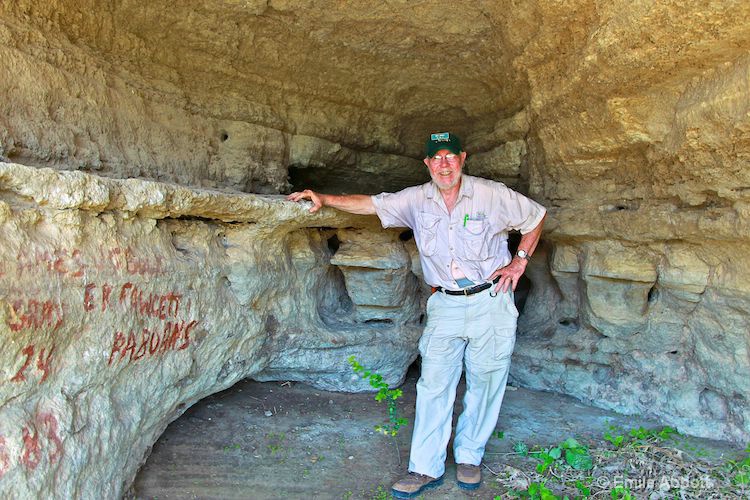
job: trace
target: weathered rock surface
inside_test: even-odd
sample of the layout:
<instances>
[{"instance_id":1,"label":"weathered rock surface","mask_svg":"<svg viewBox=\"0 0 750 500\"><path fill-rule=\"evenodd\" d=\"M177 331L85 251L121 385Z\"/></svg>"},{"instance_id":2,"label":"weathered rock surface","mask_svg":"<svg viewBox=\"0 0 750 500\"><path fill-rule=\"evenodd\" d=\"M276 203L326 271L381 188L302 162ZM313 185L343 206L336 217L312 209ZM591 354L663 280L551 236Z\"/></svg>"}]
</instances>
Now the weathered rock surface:
<instances>
[{"instance_id":1,"label":"weathered rock surface","mask_svg":"<svg viewBox=\"0 0 750 500\"><path fill-rule=\"evenodd\" d=\"M745 284L748 278L747 244L704 245L645 241L634 245L583 243L578 247L558 246L549 260L551 269L538 262L528 273L533 283L520 330L512 373L517 382L530 387L561 390L587 401L623 412L655 415L687 432L705 436L720 435L740 442L747 439L750 414L747 399L750 389L748 378L736 375L746 372L749 364L750 295Z\"/></svg>"},{"instance_id":2,"label":"weathered rock surface","mask_svg":"<svg viewBox=\"0 0 750 500\"><path fill-rule=\"evenodd\" d=\"M413 243L379 229L376 219L325 212L314 217L278 198L237 193L273 194L307 185L343 192L394 190L426 179L419 153L427 132L450 129L465 138L470 173L497 179L528 193L550 209L544 241L527 272L532 286L525 300L512 374L518 384L571 394L601 406L657 417L685 432L746 442L750 435L750 167L750 4L746 2L621 1L565 0L558 2L353 2L226 1L136 2L0 0L0 160L0 192L2 321L3 418L0 422L0 489L4 492L115 495L121 492L162 427L191 402L244 376L313 380L325 388L353 388L344 356L362 347L394 383L415 354L424 289ZM106 456L110 440L123 447L114 458Z\"/></svg>"},{"instance_id":3,"label":"weathered rock surface","mask_svg":"<svg viewBox=\"0 0 750 500\"><path fill-rule=\"evenodd\" d=\"M347 357L353 355L383 375L390 384L399 384L416 355L416 341L420 332L417 279L408 269L409 254L395 232L382 232L368 220L329 211L314 216L282 197L230 194L147 181L107 179L78 172L64 172L0 163L0 336L0 489L5 497L115 498L125 490L165 426L194 402L245 377L301 380L332 390L363 390L368 388L348 367ZM337 237L345 245L387 245L390 251L375 259L358 258L351 250L340 258L342 268L332 261L327 239ZM380 317L348 306L388 309L387 321L367 322ZM394 287L409 295L404 308L392 299ZM356 233L335 227L360 225ZM354 282L342 279L342 272L355 276Z\"/></svg>"}]
</instances>

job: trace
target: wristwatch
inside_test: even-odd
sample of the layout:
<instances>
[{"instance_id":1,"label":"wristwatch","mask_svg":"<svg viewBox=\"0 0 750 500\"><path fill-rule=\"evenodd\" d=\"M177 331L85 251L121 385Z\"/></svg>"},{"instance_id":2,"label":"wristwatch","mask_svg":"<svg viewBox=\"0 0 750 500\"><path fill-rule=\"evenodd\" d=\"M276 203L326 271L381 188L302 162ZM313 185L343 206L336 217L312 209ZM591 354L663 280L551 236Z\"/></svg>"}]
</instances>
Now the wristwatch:
<instances>
[{"instance_id":1,"label":"wristwatch","mask_svg":"<svg viewBox=\"0 0 750 500\"><path fill-rule=\"evenodd\" d=\"M522 250L519 249L516 254L516 256L522 259L529 260L530 258L530 257L526 251Z\"/></svg>"}]
</instances>

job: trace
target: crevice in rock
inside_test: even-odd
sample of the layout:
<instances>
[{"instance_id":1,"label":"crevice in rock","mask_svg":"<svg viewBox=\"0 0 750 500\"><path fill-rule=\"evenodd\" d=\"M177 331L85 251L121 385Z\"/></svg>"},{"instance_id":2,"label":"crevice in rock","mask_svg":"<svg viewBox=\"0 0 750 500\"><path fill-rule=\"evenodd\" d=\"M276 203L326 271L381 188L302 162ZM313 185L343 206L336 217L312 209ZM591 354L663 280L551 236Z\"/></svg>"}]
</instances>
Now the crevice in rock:
<instances>
[{"instance_id":1,"label":"crevice in rock","mask_svg":"<svg viewBox=\"0 0 750 500\"><path fill-rule=\"evenodd\" d=\"M404 241L405 242L410 240L414 238L413 230L409 229L400 233L399 236L400 241Z\"/></svg>"},{"instance_id":2,"label":"crevice in rock","mask_svg":"<svg viewBox=\"0 0 750 500\"><path fill-rule=\"evenodd\" d=\"M660 293L658 287L654 286L649 289L647 296L647 302L651 304L657 301Z\"/></svg>"},{"instance_id":3,"label":"crevice in rock","mask_svg":"<svg viewBox=\"0 0 750 500\"><path fill-rule=\"evenodd\" d=\"M599 212L612 212L633 211L637 211L640 207L640 201L636 200L624 200L619 202L602 205L599 206Z\"/></svg>"},{"instance_id":4,"label":"crevice in rock","mask_svg":"<svg viewBox=\"0 0 750 500\"><path fill-rule=\"evenodd\" d=\"M318 297L317 307L318 315L325 325L333 328L352 323L352 316L354 309L354 305L347 291L344 277L340 269L335 266L329 266L322 281L322 289L316 293Z\"/></svg>"},{"instance_id":5,"label":"crevice in rock","mask_svg":"<svg viewBox=\"0 0 750 500\"><path fill-rule=\"evenodd\" d=\"M378 318L376 319L367 319L363 322L366 324L393 324L393 320L389 318Z\"/></svg>"},{"instance_id":6,"label":"crevice in rock","mask_svg":"<svg viewBox=\"0 0 750 500\"><path fill-rule=\"evenodd\" d=\"M335 255L339 248L341 243L340 242L338 238L337 234L334 234L328 238L327 239L327 246L331 256Z\"/></svg>"}]
</instances>

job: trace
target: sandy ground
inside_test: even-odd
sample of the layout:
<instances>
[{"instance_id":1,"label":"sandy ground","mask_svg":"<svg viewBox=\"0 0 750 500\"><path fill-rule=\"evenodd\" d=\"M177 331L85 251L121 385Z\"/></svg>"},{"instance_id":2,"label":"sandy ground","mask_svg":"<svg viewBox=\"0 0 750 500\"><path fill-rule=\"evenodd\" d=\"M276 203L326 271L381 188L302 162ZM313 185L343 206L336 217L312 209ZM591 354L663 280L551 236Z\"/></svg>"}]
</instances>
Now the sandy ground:
<instances>
[{"instance_id":1,"label":"sandy ground","mask_svg":"<svg viewBox=\"0 0 750 500\"><path fill-rule=\"evenodd\" d=\"M152 454L136 478L131 494L141 499L360 499L390 499L390 485L406 472L411 426L407 427L394 438L374 433L373 426L387 422L386 405L375 401L370 393L352 394L328 393L303 384L286 382L262 383L246 380L225 391L202 400L169 426L154 448ZM512 463L515 457L507 455L517 441L522 441L529 445L554 446L570 436L584 442L599 442L611 424L628 430L636 427L657 428L660 423L634 417L628 417L586 406L571 398L556 394L512 388L507 392L497 427L504 437L493 437L487 445L483 486L475 492L465 492L455 485L455 465L449 450L444 486L424 493L423 498L446 499L507 497L507 490L496 481L489 469L498 470L502 463ZM735 456L740 448L721 442L696 439L683 440L684 445L714 457ZM405 395L399 401L399 410L412 422L418 368L412 368L403 387ZM458 415L463 387L462 381L455 409Z\"/></svg>"}]
</instances>

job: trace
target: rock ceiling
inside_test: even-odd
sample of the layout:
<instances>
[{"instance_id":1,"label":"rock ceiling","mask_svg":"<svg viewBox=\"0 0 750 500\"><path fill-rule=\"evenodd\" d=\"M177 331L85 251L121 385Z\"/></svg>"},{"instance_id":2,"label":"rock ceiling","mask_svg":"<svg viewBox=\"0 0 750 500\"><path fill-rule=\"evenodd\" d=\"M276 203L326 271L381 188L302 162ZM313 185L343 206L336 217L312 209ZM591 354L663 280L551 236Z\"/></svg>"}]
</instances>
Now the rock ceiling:
<instances>
[{"instance_id":1,"label":"rock ceiling","mask_svg":"<svg viewBox=\"0 0 750 500\"><path fill-rule=\"evenodd\" d=\"M5 2L4 8L20 19L61 35L74 44L91 50L115 71L133 72L149 82L157 99L183 100L197 112L227 119L252 122L300 134L314 135L360 149L417 155L425 130L449 129L477 139L492 132L497 122L528 106L541 117L551 113L583 111L587 100L629 96L671 88L675 80L683 81L746 53L750 27L745 21L750 8L746 2L718 2L707 8L704 2L599 2L582 0L554 2L491 1L446 3L429 1L267 1L157 2L117 1Z\"/></svg>"}]
</instances>

